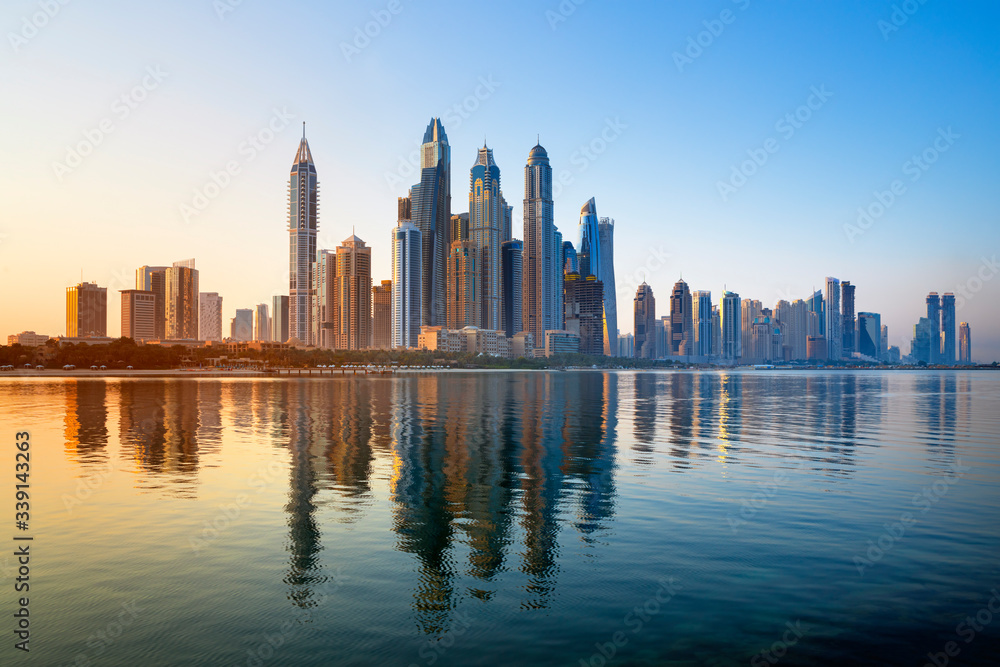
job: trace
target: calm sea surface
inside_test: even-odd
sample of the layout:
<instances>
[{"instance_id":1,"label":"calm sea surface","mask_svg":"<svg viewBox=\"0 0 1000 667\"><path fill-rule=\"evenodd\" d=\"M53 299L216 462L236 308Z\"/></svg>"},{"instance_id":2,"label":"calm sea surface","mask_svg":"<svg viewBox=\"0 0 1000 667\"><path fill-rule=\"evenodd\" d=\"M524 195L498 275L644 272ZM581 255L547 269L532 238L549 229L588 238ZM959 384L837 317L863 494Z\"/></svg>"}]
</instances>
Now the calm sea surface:
<instances>
[{"instance_id":1,"label":"calm sea surface","mask_svg":"<svg viewBox=\"0 0 1000 667\"><path fill-rule=\"evenodd\" d=\"M4 532L0 665L594 665L800 665L901 664L992 665L1000 660L1000 372L621 372L616 371L439 373L331 379L0 379ZM31 431L31 652L14 651L14 432Z\"/></svg>"}]
</instances>

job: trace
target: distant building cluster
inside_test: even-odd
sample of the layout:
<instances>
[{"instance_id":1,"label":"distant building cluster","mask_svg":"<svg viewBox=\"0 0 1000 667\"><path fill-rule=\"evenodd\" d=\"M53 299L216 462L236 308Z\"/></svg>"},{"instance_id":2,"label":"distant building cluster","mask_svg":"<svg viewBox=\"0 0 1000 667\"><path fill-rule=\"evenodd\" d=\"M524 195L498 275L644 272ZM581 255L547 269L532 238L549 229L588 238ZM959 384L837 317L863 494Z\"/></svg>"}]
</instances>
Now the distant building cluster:
<instances>
[{"instance_id":1,"label":"distant building cluster","mask_svg":"<svg viewBox=\"0 0 1000 667\"><path fill-rule=\"evenodd\" d=\"M513 238L512 210L502 190L501 172L488 145L479 148L469 172L468 212L452 213L451 148L440 118L430 119L420 147L420 178L397 203L397 219L391 235L391 277L373 286L371 248L354 233L333 250L316 247L319 224L319 180L304 128L288 181L289 293L273 296L271 302L238 309L226 327L222 317L222 297L216 292L201 292L194 258L166 266L142 266L136 272L136 289L121 290L121 334L137 341L169 344L187 341L291 345L335 350L422 349L513 357L575 353L724 364L849 361L950 365L971 363L971 329L966 321L956 325L954 294L927 296L927 315L916 324L908 356L888 343L888 332L878 313L856 311L856 285L831 277L807 299L779 300L772 309L725 289L715 304L710 291L692 291L683 279L677 281L666 300L668 313L658 317L653 288L645 282L637 287L633 305L633 334L620 335L617 317L613 219L598 216L595 198L584 202L572 240L565 239L554 223L553 172L547 152L539 143L529 150L524 168L523 239ZM107 337L107 288L84 282L66 289L66 339L94 341ZM43 345L49 337L25 331L8 337L8 344Z\"/></svg>"}]
</instances>

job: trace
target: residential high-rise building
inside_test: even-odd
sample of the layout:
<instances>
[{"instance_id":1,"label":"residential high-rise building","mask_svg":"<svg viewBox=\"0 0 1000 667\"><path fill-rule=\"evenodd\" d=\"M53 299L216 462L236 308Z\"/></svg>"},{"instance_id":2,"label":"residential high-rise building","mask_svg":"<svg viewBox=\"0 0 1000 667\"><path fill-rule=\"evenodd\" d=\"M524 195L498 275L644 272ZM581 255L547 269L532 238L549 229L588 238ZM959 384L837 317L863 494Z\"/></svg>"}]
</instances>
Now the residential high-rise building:
<instances>
[{"instance_id":1,"label":"residential high-rise building","mask_svg":"<svg viewBox=\"0 0 1000 667\"><path fill-rule=\"evenodd\" d=\"M522 317L523 313L523 253L524 248L522 240L512 239L505 241L501 244L502 293L503 297L501 305L501 328L510 340L514 335L524 330Z\"/></svg>"},{"instance_id":2,"label":"residential high-rise building","mask_svg":"<svg viewBox=\"0 0 1000 667\"><path fill-rule=\"evenodd\" d=\"M477 159L470 171L469 216L469 236L480 252L479 269L481 286L478 290L480 314L478 327L489 330L498 330L500 326L501 294L502 289L500 260L501 210L506 207L501 201L500 171L493 158L492 150L484 145L478 152Z\"/></svg>"},{"instance_id":3,"label":"residential high-rise building","mask_svg":"<svg viewBox=\"0 0 1000 667\"><path fill-rule=\"evenodd\" d=\"M269 315L268 304L257 304L254 310L254 327L253 340L258 341L271 341L271 319Z\"/></svg>"},{"instance_id":4,"label":"residential high-rise building","mask_svg":"<svg viewBox=\"0 0 1000 667\"><path fill-rule=\"evenodd\" d=\"M837 278L827 277L824 301L824 317L826 329L825 336L827 343L828 358L832 360L838 360L842 358L842 351L843 333L840 308L841 296L840 282Z\"/></svg>"},{"instance_id":5,"label":"residential high-rise building","mask_svg":"<svg viewBox=\"0 0 1000 667\"><path fill-rule=\"evenodd\" d=\"M806 341L808 335L819 335L818 326L815 327L815 331L810 329L809 322L810 311L808 302L798 299L790 304L783 301L779 303L776 309L776 318L780 324L784 326L784 344L789 348L788 355L790 360L802 361L807 359Z\"/></svg>"},{"instance_id":6,"label":"residential high-rise building","mask_svg":"<svg viewBox=\"0 0 1000 667\"><path fill-rule=\"evenodd\" d=\"M627 334L618 337L618 357L627 358L633 358L635 355L634 338L633 334Z\"/></svg>"},{"instance_id":7,"label":"residential high-rise building","mask_svg":"<svg viewBox=\"0 0 1000 667\"><path fill-rule=\"evenodd\" d=\"M166 270L166 338L173 340L197 340L199 335L199 294L199 273L195 266L195 259L190 259L176 262Z\"/></svg>"},{"instance_id":8,"label":"residential high-rise building","mask_svg":"<svg viewBox=\"0 0 1000 667\"><path fill-rule=\"evenodd\" d=\"M882 355L881 351L883 345L881 339L882 328L880 314L867 312L860 312L857 319L858 325L858 351L861 355L869 357L875 360L881 360Z\"/></svg>"},{"instance_id":9,"label":"residential high-rise building","mask_svg":"<svg viewBox=\"0 0 1000 667\"><path fill-rule=\"evenodd\" d=\"M325 349L336 349L336 341L334 335L334 320L336 316L336 286L335 282L337 254L335 250L319 249L315 260L312 264L311 288L311 310L310 319L313 329L310 339L313 345Z\"/></svg>"},{"instance_id":10,"label":"residential high-rise building","mask_svg":"<svg viewBox=\"0 0 1000 667\"><path fill-rule=\"evenodd\" d=\"M972 365L971 348L971 330L970 325L966 322L961 322L959 326L959 364Z\"/></svg>"},{"instance_id":11,"label":"residential high-rise building","mask_svg":"<svg viewBox=\"0 0 1000 667\"><path fill-rule=\"evenodd\" d=\"M81 283L66 289L66 337L107 337L107 287L99 287L96 283Z\"/></svg>"},{"instance_id":12,"label":"residential high-rise building","mask_svg":"<svg viewBox=\"0 0 1000 667\"><path fill-rule=\"evenodd\" d=\"M254 309L236 309L235 316L231 321L230 332L230 339L237 341L250 341L253 337L253 329Z\"/></svg>"},{"instance_id":13,"label":"residential high-rise building","mask_svg":"<svg viewBox=\"0 0 1000 667\"><path fill-rule=\"evenodd\" d=\"M154 325L155 329L154 339L159 340L166 338L166 272L169 267L163 266L141 266L136 273L136 290L153 292L155 298L154 315L155 321Z\"/></svg>"},{"instance_id":14,"label":"residential high-rise building","mask_svg":"<svg viewBox=\"0 0 1000 667\"><path fill-rule=\"evenodd\" d=\"M513 239L512 226L512 212L513 206L508 204L501 191L500 200L500 230L501 228L500 241L501 245L505 242Z\"/></svg>"},{"instance_id":15,"label":"residential high-rise building","mask_svg":"<svg viewBox=\"0 0 1000 667\"><path fill-rule=\"evenodd\" d=\"M911 343L910 356L913 363L923 362L925 364L933 363L932 359L936 359L936 355L932 355L934 336L934 329L930 318L922 316L914 327L914 334Z\"/></svg>"},{"instance_id":16,"label":"residential high-rise building","mask_svg":"<svg viewBox=\"0 0 1000 667\"><path fill-rule=\"evenodd\" d=\"M525 168L525 183L523 223L524 227L524 252L522 280L523 296L522 322L525 330L532 333L536 346L541 347L546 339L545 330L562 330L562 277L564 269L561 249L563 245L555 226L552 193L552 171L547 153L541 145L536 145L530 151Z\"/></svg>"},{"instance_id":17,"label":"residential high-rise building","mask_svg":"<svg viewBox=\"0 0 1000 667\"><path fill-rule=\"evenodd\" d=\"M201 292L199 296L199 330L198 339L204 341L222 341L224 337L222 329L222 298L217 292Z\"/></svg>"},{"instance_id":18,"label":"residential high-rise building","mask_svg":"<svg viewBox=\"0 0 1000 667\"><path fill-rule=\"evenodd\" d=\"M855 286L848 281L844 281L841 285L841 315L842 337L842 357L850 359L857 348L856 340L857 334L855 323Z\"/></svg>"},{"instance_id":19,"label":"residential high-rise building","mask_svg":"<svg viewBox=\"0 0 1000 667\"><path fill-rule=\"evenodd\" d=\"M674 286L671 294L670 303L669 350L664 350L664 355L677 356L689 356L695 354L694 347L694 336L692 296L687 283L681 279Z\"/></svg>"},{"instance_id":20,"label":"residential high-rise building","mask_svg":"<svg viewBox=\"0 0 1000 667\"><path fill-rule=\"evenodd\" d=\"M274 295L272 299L272 340L283 343L288 341L289 337L289 321L288 317L289 309L289 295Z\"/></svg>"},{"instance_id":21,"label":"residential high-rise building","mask_svg":"<svg viewBox=\"0 0 1000 667\"><path fill-rule=\"evenodd\" d=\"M721 326L721 340L720 355L727 361L736 362L742 357L742 343L741 302L739 294L724 290L720 306L721 314L720 320Z\"/></svg>"},{"instance_id":22,"label":"residential high-rise building","mask_svg":"<svg viewBox=\"0 0 1000 667\"><path fill-rule=\"evenodd\" d=\"M392 332L391 347L396 348L416 348L418 344L423 308L422 288L423 284L422 261L423 244L420 230L408 220L403 219L392 232Z\"/></svg>"},{"instance_id":23,"label":"residential high-rise building","mask_svg":"<svg viewBox=\"0 0 1000 667\"><path fill-rule=\"evenodd\" d=\"M615 221L607 217L599 218L598 227L599 246L601 260L600 271L597 276L604 286L603 304L604 310L604 328L605 354L612 357L615 352L615 342L618 330L617 317L616 279L614 265L614 235Z\"/></svg>"},{"instance_id":24,"label":"residential high-rise building","mask_svg":"<svg viewBox=\"0 0 1000 667\"><path fill-rule=\"evenodd\" d=\"M884 323L881 327L881 346L879 359L882 361L889 361L888 354L888 327Z\"/></svg>"},{"instance_id":25,"label":"residential high-rise building","mask_svg":"<svg viewBox=\"0 0 1000 667\"><path fill-rule=\"evenodd\" d=\"M929 353L925 361L929 364L937 364L941 362L941 314L940 299L937 292L932 292L926 297L927 317L929 329Z\"/></svg>"},{"instance_id":26,"label":"residential high-rise building","mask_svg":"<svg viewBox=\"0 0 1000 667\"><path fill-rule=\"evenodd\" d=\"M807 338L807 361L826 361L829 356L827 342L825 336L817 335L809 335Z\"/></svg>"},{"instance_id":27,"label":"residential high-rise building","mask_svg":"<svg viewBox=\"0 0 1000 667\"><path fill-rule=\"evenodd\" d=\"M334 348L345 350L363 350L371 347L371 303L372 289L371 266L371 250L360 238L352 234L336 250L336 268L334 282L334 301L333 326Z\"/></svg>"},{"instance_id":28,"label":"residential high-rise building","mask_svg":"<svg viewBox=\"0 0 1000 667\"><path fill-rule=\"evenodd\" d=\"M713 309L710 291L695 291L691 293L692 303L692 316L693 350L692 354L699 356L709 356L713 354Z\"/></svg>"},{"instance_id":29,"label":"residential high-rise building","mask_svg":"<svg viewBox=\"0 0 1000 667\"><path fill-rule=\"evenodd\" d=\"M136 341L155 340L155 311L156 299L153 291L133 290L121 290L121 335Z\"/></svg>"},{"instance_id":30,"label":"residential high-rise building","mask_svg":"<svg viewBox=\"0 0 1000 667\"><path fill-rule=\"evenodd\" d=\"M808 326L812 327L807 335L820 336L825 336L826 328L825 312L826 312L822 290L816 290L806 302L808 311L815 316L809 318L812 323Z\"/></svg>"},{"instance_id":31,"label":"residential high-rise building","mask_svg":"<svg viewBox=\"0 0 1000 667\"><path fill-rule=\"evenodd\" d=\"M447 271L448 278L447 309L448 317L447 324L448 330L457 330L469 326L481 327L480 291L482 287L482 252L478 245L472 240L452 242Z\"/></svg>"},{"instance_id":32,"label":"residential high-rise building","mask_svg":"<svg viewBox=\"0 0 1000 667\"><path fill-rule=\"evenodd\" d=\"M392 280L382 280L380 285L373 286L372 293L372 348L386 350L392 348L392 329L391 325L392 319Z\"/></svg>"},{"instance_id":33,"label":"residential high-rise building","mask_svg":"<svg viewBox=\"0 0 1000 667\"><path fill-rule=\"evenodd\" d=\"M762 303L760 301L751 299L743 299L740 304L741 308L741 349L743 353L743 361L746 363L754 363L753 328L757 318L763 315Z\"/></svg>"},{"instance_id":34,"label":"residential high-rise building","mask_svg":"<svg viewBox=\"0 0 1000 667\"><path fill-rule=\"evenodd\" d=\"M605 354L603 314L603 285L593 275L582 277L578 272L565 273L564 288L565 329L580 336L579 351L584 354L601 355Z\"/></svg>"},{"instance_id":35,"label":"residential high-rise building","mask_svg":"<svg viewBox=\"0 0 1000 667\"><path fill-rule=\"evenodd\" d=\"M411 207L411 221L420 230L422 246L421 324L429 326L444 326L447 315L446 307L447 279L446 266L449 249L449 227L451 223L451 208L450 145L440 118L432 118L425 131L420 151L421 175L420 183L413 186L410 191Z\"/></svg>"},{"instance_id":36,"label":"residential high-rise building","mask_svg":"<svg viewBox=\"0 0 1000 667\"><path fill-rule=\"evenodd\" d=\"M451 216L450 234L448 238L449 250L452 242L459 241L470 240L469 229L469 213L461 213Z\"/></svg>"},{"instance_id":37,"label":"residential high-rise building","mask_svg":"<svg viewBox=\"0 0 1000 667\"><path fill-rule=\"evenodd\" d=\"M652 288L644 281L638 288L634 302L634 335L635 357L652 359L657 357L655 330L656 326L655 299Z\"/></svg>"},{"instance_id":38,"label":"residential high-rise building","mask_svg":"<svg viewBox=\"0 0 1000 667\"><path fill-rule=\"evenodd\" d=\"M719 356L721 352L722 341L721 336L721 314L718 306L713 305L711 308L711 331L710 354L714 356Z\"/></svg>"},{"instance_id":39,"label":"residential high-rise building","mask_svg":"<svg viewBox=\"0 0 1000 667\"><path fill-rule=\"evenodd\" d=\"M564 280L564 272L557 266L558 261L555 257L552 262L552 273L550 282L555 293L553 302L557 308L556 319L556 323L560 328L564 328L563 292ZM553 247L557 249L563 247L564 242L562 233L554 226L554 242Z\"/></svg>"},{"instance_id":40,"label":"residential high-rise building","mask_svg":"<svg viewBox=\"0 0 1000 667\"><path fill-rule=\"evenodd\" d=\"M953 293L946 293L942 295L941 304L942 349L941 358L941 363L948 365L954 365L956 361L956 314L955 297Z\"/></svg>"},{"instance_id":41,"label":"residential high-rise building","mask_svg":"<svg viewBox=\"0 0 1000 667\"><path fill-rule=\"evenodd\" d=\"M316 329L312 320L313 310L313 263L316 257L316 239L318 228L318 183L316 169L305 134L305 126L303 123L303 134L291 169L289 183L289 209L288 228L290 240L289 299L289 337L307 345L316 345L320 342L313 340Z\"/></svg>"}]
</instances>

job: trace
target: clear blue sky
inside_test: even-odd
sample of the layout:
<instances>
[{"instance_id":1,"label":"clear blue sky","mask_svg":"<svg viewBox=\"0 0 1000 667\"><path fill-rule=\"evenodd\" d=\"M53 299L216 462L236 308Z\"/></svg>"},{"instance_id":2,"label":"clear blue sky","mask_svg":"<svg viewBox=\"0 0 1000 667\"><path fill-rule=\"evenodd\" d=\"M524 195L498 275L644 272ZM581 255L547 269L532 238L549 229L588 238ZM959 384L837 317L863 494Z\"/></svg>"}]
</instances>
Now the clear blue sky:
<instances>
[{"instance_id":1,"label":"clear blue sky","mask_svg":"<svg viewBox=\"0 0 1000 667\"><path fill-rule=\"evenodd\" d=\"M54 335L65 329L64 288L83 276L116 290L130 286L135 267L197 257L202 290L222 293L226 326L235 309L266 301L287 288L286 186L303 119L321 180L320 245L333 248L353 230L374 248L375 281L389 277L389 236L396 217L396 200L417 177L396 175L432 116L443 116L452 147L454 212L467 210L468 172L485 137L495 154L519 231L525 158L539 133L557 174L566 169L570 181L556 199L556 222L567 238L573 238L581 204L596 196L599 215L615 218L621 330L631 330L630 277L660 251L671 257L647 276L664 311L669 290L681 273L692 289L733 290L771 306L780 298L804 298L829 275L857 283L857 309L879 312L905 353L928 291L949 292L973 279L971 296L957 314L973 326L975 358L1000 359L1000 269L982 261L1000 254L998 187L1000 132L1000 6L992 2L913 2L916 11L892 32L893 2L792 3L780 2L617 3L586 0L565 17L558 2L275 2L246 0L219 16L229 0L187 0L159 4L104 0L70 1L34 33L25 26L41 8L35 1L9 0L2 9L0 174L3 190L0 241L0 334L30 329ZM844 228L897 179L906 190L852 243ZM231 160L240 170L197 216L185 220L180 210ZM272 123L275 108L295 117L261 151L251 152L242 143ZM752 150L767 161L724 199L718 189ZM391 18L359 53L343 54L374 13ZM101 141L68 173L56 166L88 133ZM776 123L811 100L814 107L799 127ZM601 137L610 120L606 148L590 160L579 150ZM938 158L924 171L905 164L927 149ZM679 68L677 59L702 32L702 50ZM109 297L109 334L118 333L119 300Z\"/></svg>"}]
</instances>

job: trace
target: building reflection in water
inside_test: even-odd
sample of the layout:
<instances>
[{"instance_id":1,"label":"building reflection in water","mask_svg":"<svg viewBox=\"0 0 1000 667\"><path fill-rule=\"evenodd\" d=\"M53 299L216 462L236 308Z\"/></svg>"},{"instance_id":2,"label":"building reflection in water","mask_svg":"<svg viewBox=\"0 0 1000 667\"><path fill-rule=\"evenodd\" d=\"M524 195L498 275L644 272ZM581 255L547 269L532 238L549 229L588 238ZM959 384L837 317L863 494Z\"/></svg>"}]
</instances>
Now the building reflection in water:
<instances>
[{"instance_id":1,"label":"building reflection in water","mask_svg":"<svg viewBox=\"0 0 1000 667\"><path fill-rule=\"evenodd\" d=\"M107 425L108 414L107 405L107 386L105 382L83 380L65 383L65 396L64 433L66 453L71 460L84 465L101 463L107 461L108 430Z\"/></svg>"},{"instance_id":2,"label":"building reflection in water","mask_svg":"<svg viewBox=\"0 0 1000 667\"><path fill-rule=\"evenodd\" d=\"M380 377L245 381L157 380L66 383L65 418L66 456L79 466L108 455L108 418L116 400L122 456L133 461L145 484L182 497L195 497L199 471L233 432L251 446L287 450L289 485L285 508L288 562L284 582L289 600L299 608L313 607L331 565L323 544L323 522L357 522L375 502L377 481L387 474L396 549L414 557L416 576L411 605L419 631L438 638L450 631L457 608L465 601L491 602L501 590L514 593L522 609L549 608L558 592L561 550L571 543L599 557L617 508L616 464L634 463L633 475L656 463L678 473L718 462L751 466L803 465L836 481L854 473L860 447L878 445L887 409L887 375L843 373L777 374L721 371L716 373L584 372L516 373L437 373ZM959 421L969 421L971 384L959 374L932 374L914 377L916 418L933 452L950 452ZM632 418L632 438L623 448L631 462L618 458L619 419Z\"/></svg>"}]
</instances>

